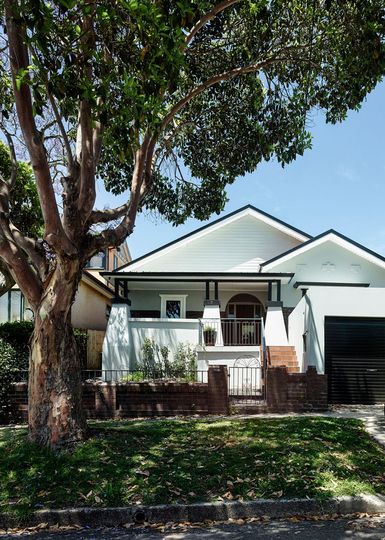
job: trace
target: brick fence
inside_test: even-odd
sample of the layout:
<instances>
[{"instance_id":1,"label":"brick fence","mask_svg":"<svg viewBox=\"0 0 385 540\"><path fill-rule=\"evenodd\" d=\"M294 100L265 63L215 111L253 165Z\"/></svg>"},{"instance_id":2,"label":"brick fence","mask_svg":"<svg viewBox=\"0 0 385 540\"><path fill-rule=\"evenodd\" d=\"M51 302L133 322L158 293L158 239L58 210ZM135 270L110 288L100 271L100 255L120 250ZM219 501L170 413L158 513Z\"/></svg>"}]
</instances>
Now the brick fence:
<instances>
[{"instance_id":1,"label":"brick fence","mask_svg":"<svg viewBox=\"0 0 385 540\"><path fill-rule=\"evenodd\" d=\"M94 419L116 419L151 416L158 416L224 414L229 414L229 401L227 385L227 368L223 366L211 366L208 371L208 383L168 382L164 381L115 383L91 382L83 382L83 405L87 418ZM14 412L13 421L27 421L28 407L27 383L13 383L10 396L11 407Z\"/></svg>"},{"instance_id":2,"label":"brick fence","mask_svg":"<svg viewBox=\"0 0 385 540\"><path fill-rule=\"evenodd\" d=\"M287 412L294 411L298 412L323 410L327 410L327 375L318 374L315 367L309 366L306 373L289 373L286 367L276 367L268 368L266 374L266 407L269 412Z\"/></svg>"},{"instance_id":3,"label":"brick fence","mask_svg":"<svg viewBox=\"0 0 385 540\"><path fill-rule=\"evenodd\" d=\"M153 416L229 414L228 374L226 366L210 366L208 372L208 383L168 382L167 381L114 383L90 382L83 383L83 405L88 419L118 419ZM266 371L266 401L253 408L252 413L321 411L327 409L327 375L317 374L315 367L309 367L306 373L289 373L286 367L269 367ZM11 406L14 413L13 421L27 421L28 400L26 383L13 383L10 398Z\"/></svg>"}]
</instances>

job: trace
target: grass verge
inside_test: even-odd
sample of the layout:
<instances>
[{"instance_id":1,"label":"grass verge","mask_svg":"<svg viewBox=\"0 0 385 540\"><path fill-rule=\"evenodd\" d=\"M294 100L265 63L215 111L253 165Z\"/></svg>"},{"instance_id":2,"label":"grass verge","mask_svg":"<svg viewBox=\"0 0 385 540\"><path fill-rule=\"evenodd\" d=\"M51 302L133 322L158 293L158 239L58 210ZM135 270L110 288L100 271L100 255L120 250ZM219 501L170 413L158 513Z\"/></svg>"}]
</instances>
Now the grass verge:
<instances>
[{"instance_id":1,"label":"grass verge","mask_svg":"<svg viewBox=\"0 0 385 540\"><path fill-rule=\"evenodd\" d=\"M106 422L91 424L90 437L71 452L58 455L27 442L25 430L0 429L0 511L10 513L21 519L32 511L43 507L60 508L72 506L120 506L134 504L156 504L243 499L293 497L326 497L364 493L385 493L385 453L365 432L358 420L321 417L288 417L275 419L225 420L210 422L202 420Z\"/></svg>"}]
</instances>

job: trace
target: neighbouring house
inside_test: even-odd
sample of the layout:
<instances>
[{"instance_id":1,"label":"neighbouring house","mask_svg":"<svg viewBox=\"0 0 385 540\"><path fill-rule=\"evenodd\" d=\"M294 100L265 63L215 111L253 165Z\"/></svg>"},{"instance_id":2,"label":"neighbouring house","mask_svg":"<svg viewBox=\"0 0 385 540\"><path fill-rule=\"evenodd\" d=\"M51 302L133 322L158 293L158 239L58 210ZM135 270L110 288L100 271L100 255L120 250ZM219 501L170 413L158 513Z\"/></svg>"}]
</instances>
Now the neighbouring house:
<instances>
[{"instance_id":1,"label":"neighbouring house","mask_svg":"<svg viewBox=\"0 0 385 540\"><path fill-rule=\"evenodd\" d=\"M328 401L336 403L371 403L385 400L385 258L334 230L329 230L314 237L250 205L221 218L116 269L101 273L114 288L115 292L103 347L103 370L134 369L140 359L144 338L149 337L160 346L167 346L174 355L178 343L188 343L197 348L198 369L205 370L209 365L224 364L229 367L250 365L250 361L261 364L266 355L267 364L273 366L285 365L290 373L303 373L313 365L319 374L328 374Z\"/></svg>"},{"instance_id":2,"label":"neighbouring house","mask_svg":"<svg viewBox=\"0 0 385 540\"><path fill-rule=\"evenodd\" d=\"M129 263L131 258L127 244L123 244L119 249L110 248L92 257L83 273L72 309L71 314L72 323L74 328L86 330L88 334L87 355L87 368L92 369L100 369L102 346L108 319L111 308L111 301L113 294L113 289L100 274L101 271L113 270L122 265ZM13 288L0 297L0 323L33 319L33 313L23 295L16 284Z\"/></svg>"}]
</instances>

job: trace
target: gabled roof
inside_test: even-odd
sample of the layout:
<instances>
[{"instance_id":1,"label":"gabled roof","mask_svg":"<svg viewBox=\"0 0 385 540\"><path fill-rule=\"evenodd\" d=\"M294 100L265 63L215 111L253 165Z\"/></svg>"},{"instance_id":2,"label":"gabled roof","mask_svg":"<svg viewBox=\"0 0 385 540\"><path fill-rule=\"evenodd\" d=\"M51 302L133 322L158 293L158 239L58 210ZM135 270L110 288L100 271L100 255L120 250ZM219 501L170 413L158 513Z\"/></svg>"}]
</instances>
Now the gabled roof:
<instances>
[{"instance_id":1,"label":"gabled roof","mask_svg":"<svg viewBox=\"0 0 385 540\"><path fill-rule=\"evenodd\" d=\"M165 253L177 247L187 239L196 239L244 216L249 215L253 216L261 221L304 243L312 237L310 235L259 209L251 205L247 205L195 230L144 255L133 260L127 264L120 267L115 271L119 272L125 268L129 268L137 263L145 259L149 259L163 252Z\"/></svg>"},{"instance_id":2,"label":"gabled roof","mask_svg":"<svg viewBox=\"0 0 385 540\"><path fill-rule=\"evenodd\" d=\"M267 272L279 265L290 260L296 256L306 252L328 241L330 241L375 264L385 269L385 257L371 250L340 233L332 229L330 229L319 235L265 262L261 263L261 271Z\"/></svg>"}]
</instances>

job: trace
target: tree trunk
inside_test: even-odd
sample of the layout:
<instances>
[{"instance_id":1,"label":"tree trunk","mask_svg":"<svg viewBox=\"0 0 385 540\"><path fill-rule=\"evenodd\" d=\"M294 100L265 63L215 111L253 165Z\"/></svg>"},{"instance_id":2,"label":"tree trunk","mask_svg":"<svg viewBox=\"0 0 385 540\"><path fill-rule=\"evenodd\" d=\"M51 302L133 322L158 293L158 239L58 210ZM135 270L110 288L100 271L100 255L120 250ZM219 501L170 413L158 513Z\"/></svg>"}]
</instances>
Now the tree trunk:
<instances>
[{"instance_id":1,"label":"tree trunk","mask_svg":"<svg viewBox=\"0 0 385 540\"><path fill-rule=\"evenodd\" d=\"M35 314L35 327L31 342L29 385L29 438L40 445L58 449L70 446L84 437L86 425L81 402L81 366L70 318L70 313L78 283L80 273L77 261L68 261L56 268L43 295L39 308Z\"/></svg>"}]
</instances>

